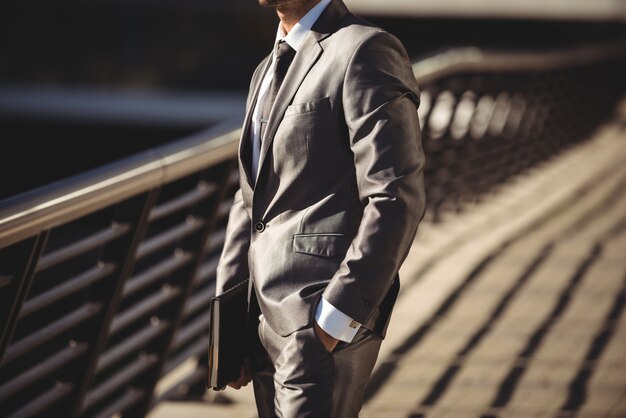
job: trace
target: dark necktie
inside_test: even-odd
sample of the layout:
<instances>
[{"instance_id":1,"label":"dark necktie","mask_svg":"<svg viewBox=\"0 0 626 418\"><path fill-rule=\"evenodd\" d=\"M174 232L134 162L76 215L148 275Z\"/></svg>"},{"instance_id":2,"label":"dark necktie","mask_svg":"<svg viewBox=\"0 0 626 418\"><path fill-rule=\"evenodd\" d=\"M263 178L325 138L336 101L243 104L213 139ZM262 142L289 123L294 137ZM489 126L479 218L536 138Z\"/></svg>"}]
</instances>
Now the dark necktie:
<instances>
[{"instance_id":1,"label":"dark necktie","mask_svg":"<svg viewBox=\"0 0 626 418\"><path fill-rule=\"evenodd\" d=\"M281 85L282 85L288 69L295 55L296 51L285 41L281 40L277 45L276 56L276 60L273 73L273 77L268 91L264 101L261 116L261 124L260 135L261 143L265 140L264 136L267 124L268 124L270 113Z\"/></svg>"}]
</instances>

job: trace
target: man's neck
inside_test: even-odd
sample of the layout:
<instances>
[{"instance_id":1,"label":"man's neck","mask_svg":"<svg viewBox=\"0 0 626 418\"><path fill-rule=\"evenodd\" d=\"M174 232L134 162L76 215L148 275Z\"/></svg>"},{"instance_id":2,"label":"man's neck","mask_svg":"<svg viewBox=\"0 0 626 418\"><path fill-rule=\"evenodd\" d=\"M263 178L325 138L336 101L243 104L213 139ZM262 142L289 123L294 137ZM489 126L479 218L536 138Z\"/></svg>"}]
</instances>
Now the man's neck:
<instances>
[{"instance_id":1,"label":"man's neck","mask_svg":"<svg viewBox=\"0 0 626 418\"><path fill-rule=\"evenodd\" d=\"M278 7L276 10L284 32L288 34L298 21L308 13L320 0L310 0L294 5L289 4L287 5Z\"/></svg>"}]
</instances>

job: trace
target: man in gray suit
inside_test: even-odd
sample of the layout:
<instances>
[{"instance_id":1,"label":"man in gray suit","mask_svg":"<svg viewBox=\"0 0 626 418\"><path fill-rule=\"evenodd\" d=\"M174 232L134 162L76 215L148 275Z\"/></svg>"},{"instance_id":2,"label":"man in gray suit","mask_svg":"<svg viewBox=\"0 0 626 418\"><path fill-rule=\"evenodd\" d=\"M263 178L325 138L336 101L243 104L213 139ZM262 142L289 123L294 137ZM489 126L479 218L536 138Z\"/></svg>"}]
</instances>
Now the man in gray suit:
<instances>
[{"instance_id":1,"label":"man in gray suit","mask_svg":"<svg viewBox=\"0 0 626 418\"><path fill-rule=\"evenodd\" d=\"M252 378L260 417L356 417L362 405L364 389L373 369L399 288L398 271L407 254L425 209L423 178L424 157L417 111L420 94L405 50L398 38L351 14L341 0L259 0L261 5L276 8L280 21L274 51L260 63L252 78L239 151L240 183L229 217L224 249L217 269L217 295L249 277L253 283L254 301L260 309L258 333L262 346L252 357L252 370L242 367L241 379L229 385L238 389Z\"/></svg>"}]
</instances>

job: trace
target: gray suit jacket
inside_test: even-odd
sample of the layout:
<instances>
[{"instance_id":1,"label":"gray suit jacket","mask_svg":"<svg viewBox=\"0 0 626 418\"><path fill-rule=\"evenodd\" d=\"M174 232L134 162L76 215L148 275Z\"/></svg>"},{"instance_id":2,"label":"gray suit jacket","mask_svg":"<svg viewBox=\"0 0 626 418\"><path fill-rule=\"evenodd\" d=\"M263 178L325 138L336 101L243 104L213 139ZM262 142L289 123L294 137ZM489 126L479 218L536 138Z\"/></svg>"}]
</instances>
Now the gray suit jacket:
<instances>
[{"instance_id":1,"label":"gray suit jacket","mask_svg":"<svg viewBox=\"0 0 626 418\"><path fill-rule=\"evenodd\" d=\"M419 91L404 47L397 38L351 14L340 0L333 0L320 17L294 58L274 104L263 141L256 184L251 183L250 166L251 154L250 121L261 81L270 61L269 56L260 64L253 75L239 150L240 184L229 217L224 248L217 270L217 295L250 276L253 282L259 305L268 325L280 335L285 336L309 324L321 295L339 310L383 336L399 286L397 273L409 250L425 208L423 177L424 158L418 117Z\"/></svg>"}]
</instances>

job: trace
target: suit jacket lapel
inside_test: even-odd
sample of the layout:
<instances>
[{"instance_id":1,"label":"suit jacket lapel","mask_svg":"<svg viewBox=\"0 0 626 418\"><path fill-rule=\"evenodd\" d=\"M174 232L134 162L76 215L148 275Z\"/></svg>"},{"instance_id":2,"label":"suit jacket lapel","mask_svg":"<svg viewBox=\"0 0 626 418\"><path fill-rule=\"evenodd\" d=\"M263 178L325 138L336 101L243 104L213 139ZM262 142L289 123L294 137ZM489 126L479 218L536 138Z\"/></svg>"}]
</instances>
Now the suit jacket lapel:
<instances>
[{"instance_id":1,"label":"suit jacket lapel","mask_svg":"<svg viewBox=\"0 0 626 418\"><path fill-rule=\"evenodd\" d=\"M267 154L286 109L306 76L324 50L319 43L332 33L343 16L349 12L342 0L334 0L327 7L312 28L310 32L296 54L291 64L281 87L278 93L271 113L263 140L259 163L259 178L263 167Z\"/></svg>"},{"instance_id":2,"label":"suit jacket lapel","mask_svg":"<svg viewBox=\"0 0 626 418\"><path fill-rule=\"evenodd\" d=\"M250 187L250 194L253 187L251 172L251 155L252 148L250 130L253 111L255 107L261 84L268 67L271 62L271 54L264 59L259 66L259 71L256 72L251 83L252 95L246 109L246 113L240 139L239 148L239 163L242 168L243 174L245 181Z\"/></svg>"},{"instance_id":3,"label":"suit jacket lapel","mask_svg":"<svg viewBox=\"0 0 626 418\"><path fill-rule=\"evenodd\" d=\"M308 72L317 60L322 51L314 36L310 33L305 40L296 54L291 64L281 87L278 92L276 99L269 117L268 125L263 139L260 157L261 168L280 122L282 120L284 113Z\"/></svg>"}]
</instances>

